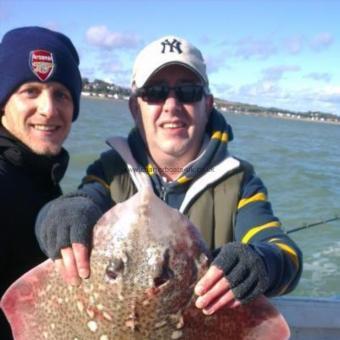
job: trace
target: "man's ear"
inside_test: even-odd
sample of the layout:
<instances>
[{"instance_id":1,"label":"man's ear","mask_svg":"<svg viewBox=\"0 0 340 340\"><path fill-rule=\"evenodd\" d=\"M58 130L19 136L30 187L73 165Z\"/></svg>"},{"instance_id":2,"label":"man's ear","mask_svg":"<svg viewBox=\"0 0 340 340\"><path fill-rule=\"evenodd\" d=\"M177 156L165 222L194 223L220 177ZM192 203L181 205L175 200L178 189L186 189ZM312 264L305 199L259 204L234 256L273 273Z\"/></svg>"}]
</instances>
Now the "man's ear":
<instances>
[{"instance_id":1,"label":"man's ear","mask_svg":"<svg viewBox=\"0 0 340 340\"><path fill-rule=\"evenodd\" d=\"M3 123L5 112L4 108L0 108L0 125L3 125Z\"/></svg>"},{"instance_id":2,"label":"man's ear","mask_svg":"<svg viewBox=\"0 0 340 340\"><path fill-rule=\"evenodd\" d=\"M129 106L130 112L132 116L135 121L138 119L139 111L138 101L136 96L130 96L129 101Z\"/></svg>"},{"instance_id":3,"label":"man's ear","mask_svg":"<svg viewBox=\"0 0 340 340\"><path fill-rule=\"evenodd\" d=\"M209 119L210 114L213 109L214 99L213 95L209 94L210 95L206 95L206 99L205 103L206 107L207 117Z\"/></svg>"}]
</instances>

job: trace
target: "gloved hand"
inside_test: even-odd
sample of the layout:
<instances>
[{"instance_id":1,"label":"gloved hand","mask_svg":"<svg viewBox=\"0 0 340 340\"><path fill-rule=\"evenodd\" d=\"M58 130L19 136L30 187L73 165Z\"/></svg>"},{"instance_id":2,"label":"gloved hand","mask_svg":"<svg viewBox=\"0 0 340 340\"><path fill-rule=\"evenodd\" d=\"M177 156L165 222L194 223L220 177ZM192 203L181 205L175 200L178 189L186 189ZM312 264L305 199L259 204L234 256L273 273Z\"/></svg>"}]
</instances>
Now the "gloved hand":
<instances>
[{"instance_id":1,"label":"gloved hand","mask_svg":"<svg viewBox=\"0 0 340 340\"><path fill-rule=\"evenodd\" d=\"M73 243L77 242L89 247L91 240L93 227L103 213L99 207L89 198L89 196L80 192L76 192L71 194L65 195L54 200L45 205L39 214L36 223L35 230L38 241L41 248L47 256L53 259L59 258L61 248L69 247Z\"/></svg>"},{"instance_id":2,"label":"gloved hand","mask_svg":"<svg viewBox=\"0 0 340 340\"><path fill-rule=\"evenodd\" d=\"M269 278L265 264L261 257L252 247L252 246L235 242L231 242L223 246L218 254L212 263L214 265L223 270L225 276L229 282L236 299L238 300L243 304L249 302L265 292L269 287Z\"/></svg>"}]
</instances>

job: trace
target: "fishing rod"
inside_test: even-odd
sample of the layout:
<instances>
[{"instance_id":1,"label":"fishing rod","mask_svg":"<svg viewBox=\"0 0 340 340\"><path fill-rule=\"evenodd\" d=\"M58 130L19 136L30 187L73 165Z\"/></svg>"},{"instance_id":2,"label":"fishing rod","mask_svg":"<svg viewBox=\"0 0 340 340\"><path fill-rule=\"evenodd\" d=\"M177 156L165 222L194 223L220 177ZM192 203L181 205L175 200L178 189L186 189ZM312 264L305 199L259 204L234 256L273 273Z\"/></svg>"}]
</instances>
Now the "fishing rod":
<instances>
[{"instance_id":1,"label":"fishing rod","mask_svg":"<svg viewBox=\"0 0 340 340\"><path fill-rule=\"evenodd\" d=\"M306 224L296 228L291 229L285 232L288 234L313 227L320 225L325 224L339 220L340 220L340 217L336 215L334 218L326 219L328 220L323 220L309 224Z\"/></svg>"}]
</instances>

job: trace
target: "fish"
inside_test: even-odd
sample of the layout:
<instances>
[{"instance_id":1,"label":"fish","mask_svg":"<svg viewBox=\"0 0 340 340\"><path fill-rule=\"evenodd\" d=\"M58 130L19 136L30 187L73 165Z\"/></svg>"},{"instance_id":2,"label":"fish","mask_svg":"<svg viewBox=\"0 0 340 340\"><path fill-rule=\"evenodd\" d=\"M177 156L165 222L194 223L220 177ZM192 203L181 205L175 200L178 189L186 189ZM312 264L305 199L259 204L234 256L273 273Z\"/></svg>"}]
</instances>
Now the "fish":
<instances>
[{"instance_id":1,"label":"fish","mask_svg":"<svg viewBox=\"0 0 340 340\"><path fill-rule=\"evenodd\" d=\"M143 189L127 200L116 205L101 217L94 227L90 261L91 275L78 286L67 284L57 272L52 260L47 260L25 274L10 286L2 298L0 304L11 326L14 340L114 340L154 340L241 339L288 339L290 334L289 327L284 318L266 297L262 296L249 303L233 309L224 308L211 315L206 315L194 305L196 298L194 291L195 285L208 269L212 259L210 251L197 228L179 211L170 207L154 194L152 189Z\"/></svg>"}]
</instances>

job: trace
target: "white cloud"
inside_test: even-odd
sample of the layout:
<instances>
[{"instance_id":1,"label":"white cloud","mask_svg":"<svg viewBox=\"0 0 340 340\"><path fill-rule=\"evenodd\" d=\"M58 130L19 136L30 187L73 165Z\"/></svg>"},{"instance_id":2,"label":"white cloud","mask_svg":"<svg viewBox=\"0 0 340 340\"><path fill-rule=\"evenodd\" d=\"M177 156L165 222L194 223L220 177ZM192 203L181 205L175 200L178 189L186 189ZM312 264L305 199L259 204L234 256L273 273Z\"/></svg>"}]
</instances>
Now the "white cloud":
<instances>
[{"instance_id":1,"label":"white cloud","mask_svg":"<svg viewBox=\"0 0 340 340\"><path fill-rule=\"evenodd\" d=\"M247 59L251 58L266 59L273 55L277 53L277 49L273 42L269 40L257 40L253 38L249 37L240 40L235 44L236 50L234 55Z\"/></svg>"},{"instance_id":2,"label":"white cloud","mask_svg":"<svg viewBox=\"0 0 340 340\"><path fill-rule=\"evenodd\" d=\"M288 52L292 54L296 54L300 53L304 45L304 39L301 35L297 35L285 39L284 41L284 45Z\"/></svg>"},{"instance_id":3,"label":"white cloud","mask_svg":"<svg viewBox=\"0 0 340 340\"><path fill-rule=\"evenodd\" d=\"M339 86L329 85L331 86L326 86L323 90L318 93L318 96L319 100L334 103L340 105L340 86Z\"/></svg>"},{"instance_id":4,"label":"white cloud","mask_svg":"<svg viewBox=\"0 0 340 340\"><path fill-rule=\"evenodd\" d=\"M276 82L268 80L263 80L265 81L259 81L255 83L243 85L239 87L239 94L243 96L247 96L256 98L257 97L261 97L265 96L266 97L277 98L281 96L281 90Z\"/></svg>"},{"instance_id":5,"label":"white cloud","mask_svg":"<svg viewBox=\"0 0 340 340\"><path fill-rule=\"evenodd\" d=\"M214 86L218 93L217 97L233 101L250 104L253 104L265 107L275 107L279 109L284 109L297 112L318 111L340 115L340 87L338 86L315 87L295 88L293 92L290 88L281 87L276 81L263 80L258 82L242 85L239 88L225 85L225 88Z\"/></svg>"},{"instance_id":6,"label":"white cloud","mask_svg":"<svg viewBox=\"0 0 340 340\"><path fill-rule=\"evenodd\" d=\"M120 48L135 48L138 44L138 38L133 34L125 34L117 32L112 32L104 25L99 26L94 26L89 28L86 33L86 39L90 44L95 46L100 47L107 49Z\"/></svg>"},{"instance_id":7,"label":"white cloud","mask_svg":"<svg viewBox=\"0 0 340 340\"><path fill-rule=\"evenodd\" d=\"M330 82L332 77L329 73L323 72L325 73L317 72L312 72L306 75L303 77L308 78L318 81Z\"/></svg>"},{"instance_id":8,"label":"white cloud","mask_svg":"<svg viewBox=\"0 0 340 340\"><path fill-rule=\"evenodd\" d=\"M265 79L274 80L278 80L282 78L285 73L290 72L296 72L300 71L300 67L296 65L279 65L281 66L277 66L264 69L262 71L264 78Z\"/></svg>"},{"instance_id":9,"label":"white cloud","mask_svg":"<svg viewBox=\"0 0 340 340\"><path fill-rule=\"evenodd\" d=\"M222 51L219 55L212 56L212 55L205 56L205 60L207 67L208 74L216 73L222 69L224 71L231 68L231 67L228 63L229 59L229 55L226 51Z\"/></svg>"},{"instance_id":10,"label":"white cloud","mask_svg":"<svg viewBox=\"0 0 340 340\"><path fill-rule=\"evenodd\" d=\"M320 51L325 49L329 47L334 41L334 39L332 35L330 33L326 32L323 32L318 34L313 37L310 43L310 47L314 50L316 51Z\"/></svg>"}]
</instances>

